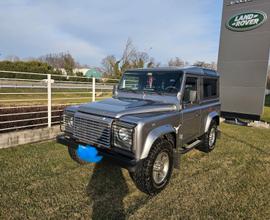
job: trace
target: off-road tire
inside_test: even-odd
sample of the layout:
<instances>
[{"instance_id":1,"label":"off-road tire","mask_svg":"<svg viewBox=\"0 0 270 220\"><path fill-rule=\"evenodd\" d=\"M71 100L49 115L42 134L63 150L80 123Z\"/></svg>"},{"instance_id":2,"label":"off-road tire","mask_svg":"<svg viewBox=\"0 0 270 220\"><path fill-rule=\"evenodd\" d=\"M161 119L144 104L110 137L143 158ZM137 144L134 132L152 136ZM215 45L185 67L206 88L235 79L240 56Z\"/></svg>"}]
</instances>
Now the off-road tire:
<instances>
[{"instance_id":1,"label":"off-road tire","mask_svg":"<svg viewBox=\"0 0 270 220\"><path fill-rule=\"evenodd\" d=\"M172 173L173 167L173 146L171 142L164 138L159 138L153 145L149 153L148 157L140 162L140 163L134 172L130 172L131 177L138 189L145 193L150 195L154 195L160 192L165 188L169 181ZM164 152L168 154L169 158L169 167L168 172L165 178L160 184L156 184L153 178L153 166L155 161L157 157L161 152Z\"/></svg>"},{"instance_id":2,"label":"off-road tire","mask_svg":"<svg viewBox=\"0 0 270 220\"><path fill-rule=\"evenodd\" d=\"M77 150L71 147L68 147L68 152L71 158L79 164L83 165L86 164L88 163L80 159L77 153Z\"/></svg>"},{"instance_id":3,"label":"off-road tire","mask_svg":"<svg viewBox=\"0 0 270 220\"><path fill-rule=\"evenodd\" d=\"M204 152L207 153L211 152L215 147L216 142L218 133L218 129L216 121L212 120L208 130L203 136L202 139L202 144L196 148L200 149L199 150ZM215 137L214 141L212 145L209 144L210 134L212 129L216 130L215 131Z\"/></svg>"}]
</instances>

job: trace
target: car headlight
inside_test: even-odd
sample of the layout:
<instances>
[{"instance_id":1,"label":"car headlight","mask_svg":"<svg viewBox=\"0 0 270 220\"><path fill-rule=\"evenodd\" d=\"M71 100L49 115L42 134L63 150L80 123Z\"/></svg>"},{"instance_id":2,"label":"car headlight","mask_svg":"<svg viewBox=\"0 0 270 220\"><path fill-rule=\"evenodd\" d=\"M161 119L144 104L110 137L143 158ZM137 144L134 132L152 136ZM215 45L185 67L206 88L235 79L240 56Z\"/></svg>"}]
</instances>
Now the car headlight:
<instances>
[{"instance_id":1,"label":"car headlight","mask_svg":"<svg viewBox=\"0 0 270 220\"><path fill-rule=\"evenodd\" d=\"M130 137L129 134L129 130L125 128L120 128L118 131L118 136L119 140L126 142L128 142Z\"/></svg>"},{"instance_id":2,"label":"car headlight","mask_svg":"<svg viewBox=\"0 0 270 220\"><path fill-rule=\"evenodd\" d=\"M133 144L133 140L134 126L135 125L121 122L115 122L113 125L113 145L120 148L127 150L131 150Z\"/></svg>"},{"instance_id":3,"label":"car headlight","mask_svg":"<svg viewBox=\"0 0 270 220\"><path fill-rule=\"evenodd\" d=\"M73 133L74 117L74 113L72 112L65 111L64 115L63 116L64 131L69 133Z\"/></svg>"}]
</instances>

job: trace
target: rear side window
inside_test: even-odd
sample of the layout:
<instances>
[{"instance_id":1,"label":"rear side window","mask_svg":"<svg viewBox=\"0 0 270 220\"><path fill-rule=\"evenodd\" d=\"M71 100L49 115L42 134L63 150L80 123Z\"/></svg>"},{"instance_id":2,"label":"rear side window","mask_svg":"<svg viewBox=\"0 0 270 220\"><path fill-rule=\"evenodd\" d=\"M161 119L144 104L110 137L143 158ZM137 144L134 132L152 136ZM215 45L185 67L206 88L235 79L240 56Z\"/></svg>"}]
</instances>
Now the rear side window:
<instances>
[{"instance_id":1,"label":"rear side window","mask_svg":"<svg viewBox=\"0 0 270 220\"><path fill-rule=\"evenodd\" d=\"M217 79L203 79L203 98L205 99L213 97L216 97L217 95Z\"/></svg>"}]
</instances>

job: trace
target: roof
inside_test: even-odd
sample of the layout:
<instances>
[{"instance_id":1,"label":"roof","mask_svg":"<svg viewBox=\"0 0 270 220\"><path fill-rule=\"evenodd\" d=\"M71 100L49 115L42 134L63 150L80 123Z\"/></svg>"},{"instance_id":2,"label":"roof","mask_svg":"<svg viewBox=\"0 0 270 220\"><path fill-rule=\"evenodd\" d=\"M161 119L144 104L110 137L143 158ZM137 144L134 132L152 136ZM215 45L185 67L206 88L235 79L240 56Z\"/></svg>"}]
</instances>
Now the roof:
<instances>
[{"instance_id":1,"label":"roof","mask_svg":"<svg viewBox=\"0 0 270 220\"><path fill-rule=\"evenodd\" d=\"M86 77L90 77L101 78L103 75L103 73L96 68L91 68L93 69L89 69L85 74Z\"/></svg>"},{"instance_id":2,"label":"roof","mask_svg":"<svg viewBox=\"0 0 270 220\"><path fill-rule=\"evenodd\" d=\"M219 77L219 73L217 71L210 69L194 66L189 66L185 67L166 67L148 68L140 68L127 70L127 72L153 72L157 71L168 72L182 71L185 73L191 73L197 75L203 75L210 76Z\"/></svg>"}]
</instances>

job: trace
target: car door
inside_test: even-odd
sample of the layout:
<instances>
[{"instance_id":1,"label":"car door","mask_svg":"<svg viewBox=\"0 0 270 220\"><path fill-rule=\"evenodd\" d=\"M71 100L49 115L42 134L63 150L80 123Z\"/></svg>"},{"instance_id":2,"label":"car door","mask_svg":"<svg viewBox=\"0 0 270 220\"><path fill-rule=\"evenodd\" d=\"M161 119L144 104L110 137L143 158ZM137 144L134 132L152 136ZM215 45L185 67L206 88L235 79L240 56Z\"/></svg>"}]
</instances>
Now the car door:
<instances>
[{"instance_id":1,"label":"car door","mask_svg":"<svg viewBox=\"0 0 270 220\"><path fill-rule=\"evenodd\" d=\"M190 142L191 141L199 136L200 128L201 116L201 112L199 102L199 77L191 75L189 75L186 77L182 101L183 105L183 109L182 114L183 112L183 125L182 129L183 135L183 139L184 143Z\"/></svg>"}]
</instances>

